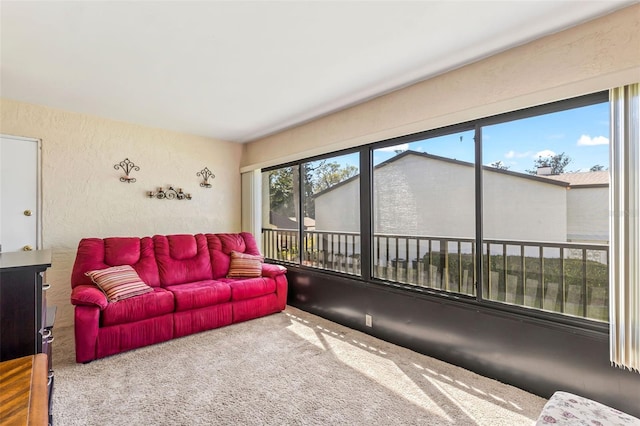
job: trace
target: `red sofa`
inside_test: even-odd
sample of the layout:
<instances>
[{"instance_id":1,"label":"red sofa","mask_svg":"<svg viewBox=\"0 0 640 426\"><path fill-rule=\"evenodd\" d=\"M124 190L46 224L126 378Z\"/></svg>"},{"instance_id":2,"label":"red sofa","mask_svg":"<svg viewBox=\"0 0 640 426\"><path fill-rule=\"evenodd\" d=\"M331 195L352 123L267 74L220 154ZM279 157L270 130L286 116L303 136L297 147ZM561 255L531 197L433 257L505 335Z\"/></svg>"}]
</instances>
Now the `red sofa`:
<instances>
[{"instance_id":1,"label":"red sofa","mask_svg":"<svg viewBox=\"0 0 640 426\"><path fill-rule=\"evenodd\" d=\"M282 311L286 306L287 288L286 269L278 265L262 264L262 276L255 278L227 278L231 251L255 255L260 255L254 237L249 233L231 234L161 235L138 238L88 238L80 240L71 278L71 302L75 307L75 331L76 361L85 363L93 360L136 348ZM153 288L151 292L111 303L85 273L120 265L130 265L147 285Z\"/></svg>"}]
</instances>

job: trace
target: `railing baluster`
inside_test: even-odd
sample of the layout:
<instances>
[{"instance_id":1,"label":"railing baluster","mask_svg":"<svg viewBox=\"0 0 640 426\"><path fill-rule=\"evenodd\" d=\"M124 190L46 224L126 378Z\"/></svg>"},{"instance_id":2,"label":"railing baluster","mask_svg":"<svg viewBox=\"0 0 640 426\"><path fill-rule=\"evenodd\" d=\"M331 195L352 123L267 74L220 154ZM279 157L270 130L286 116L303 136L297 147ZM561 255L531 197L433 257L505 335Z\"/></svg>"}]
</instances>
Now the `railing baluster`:
<instances>
[{"instance_id":1,"label":"railing baluster","mask_svg":"<svg viewBox=\"0 0 640 426\"><path fill-rule=\"evenodd\" d=\"M429 287L433 287L434 283L432 281L431 266L433 261L432 246L432 241L433 240L429 239L428 248L428 265L425 265L425 267L427 275L427 286Z\"/></svg>"},{"instance_id":2,"label":"railing baluster","mask_svg":"<svg viewBox=\"0 0 640 426\"><path fill-rule=\"evenodd\" d=\"M503 242L503 275L504 293L503 297L504 297L506 301L507 284L507 273L508 267L507 244ZM498 291L498 295L499 297L499 293ZM503 301L505 300L500 300Z\"/></svg>"},{"instance_id":3,"label":"railing baluster","mask_svg":"<svg viewBox=\"0 0 640 426\"><path fill-rule=\"evenodd\" d=\"M521 245L520 255L521 257L521 265L520 263L521 271L521 279L523 291L522 293L523 295L523 300L522 304L524 304L524 294L526 294L526 274L525 251L525 246ZM518 296L517 292L515 296L514 294L514 299L517 304ZM518 286L516 284L516 293L517 291Z\"/></svg>"},{"instance_id":4,"label":"railing baluster","mask_svg":"<svg viewBox=\"0 0 640 426\"><path fill-rule=\"evenodd\" d=\"M461 292L462 286L462 280L463 276L462 271L462 248L461 241L457 240L458 260L458 277L457 292Z\"/></svg>"},{"instance_id":5,"label":"railing baluster","mask_svg":"<svg viewBox=\"0 0 640 426\"><path fill-rule=\"evenodd\" d=\"M405 282L409 283L410 282L409 277L409 267L410 263L409 248L409 238L405 238L405 261L404 274Z\"/></svg>"},{"instance_id":6,"label":"railing baluster","mask_svg":"<svg viewBox=\"0 0 640 426\"><path fill-rule=\"evenodd\" d=\"M414 277L415 283L419 285L420 277L419 268L420 260L419 262L420 256L420 239L416 237L416 258L415 265L412 260L412 266Z\"/></svg>"},{"instance_id":7,"label":"railing baluster","mask_svg":"<svg viewBox=\"0 0 640 426\"><path fill-rule=\"evenodd\" d=\"M442 272L442 278L441 289L450 290L449 285L449 270L448 241L444 240L441 240L441 253L443 253L444 262L444 266ZM444 247L444 252L442 251Z\"/></svg>"},{"instance_id":8,"label":"railing baluster","mask_svg":"<svg viewBox=\"0 0 640 426\"><path fill-rule=\"evenodd\" d=\"M566 290L565 269L565 265L564 248L560 247L560 277L562 293L561 298L561 312L564 313L566 309ZM555 310L555 305L554 308Z\"/></svg>"},{"instance_id":9,"label":"railing baluster","mask_svg":"<svg viewBox=\"0 0 640 426\"><path fill-rule=\"evenodd\" d=\"M475 297L477 292L476 283L478 282L476 274L476 257L475 246L476 246L475 242L471 242L472 260L472 266L473 270L471 276L472 274L472 293Z\"/></svg>"},{"instance_id":10,"label":"railing baluster","mask_svg":"<svg viewBox=\"0 0 640 426\"><path fill-rule=\"evenodd\" d=\"M487 284L487 297L488 299L492 299L492 284L491 263L491 256L490 251L491 243L487 242L483 243L486 245L487 251L487 266L486 268L487 272L486 276Z\"/></svg>"},{"instance_id":11,"label":"railing baluster","mask_svg":"<svg viewBox=\"0 0 640 426\"><path fill-rule=\"evenodd\" d=\"M582 248L582 276L583 280L582 291L582 316L586 318L587 312L587 252L586 248Z\"/></svg>"},{"instance_id":12,"label":"railing baluster","mask_svg":"<svg viewBox=\"0 0 640 426\"><path fill-rule=\"evenodd\" d=\"M376 258L374 266L374 275L375 277L379 277L380 273L379 269L380 259L380 237L378 236L374 236L374 247L376 255Z\"/></svg>"},{"instance_id":13,"label":"railing baluster","mask_svg":"<svg viewBox=\"0 0 640 426\"><path fill-rule=\"evenodd\" d=\"M543 308L544 292L545 287L544 270L544 252L543 247L541 244L539 247L540 266L539 271L539 278L538 283L539 281L540 295L540 303L536 303L535 307Z\"/></svg>"},{"instance_id":14,"label":"railing baluster","mask_svg":"<svg viewBox=\"0 0 640 426\"><path fill-rule=\"evenodd\" d=\"M345 234L344 257L344 271L347 272L348 272L348 240L346 235Z\"/></svg>"},{"instance_id":15,"label":"railing baluster","mask_svg":"<svg viewBox=\"0 0 640 426\"><path fill-rule=\"evenodd\" d=\"M389 269L390 265L389 252L389 237L385 237L386 254L385 255L385 279L389 279Z\"/></svg>"},{"instance_id":16,"label":"railing baluster","mask_svg":"<svg viewBox=\"0 0 640 426\"><path fill-rule=\"evenodd\" d=\"M398 268L399 258L398 260L399 252L399 240L396 236L395 241L395 257L396 263L395 261L394 276L395 280L398 281Z\"/></svg>"}]
</instances>

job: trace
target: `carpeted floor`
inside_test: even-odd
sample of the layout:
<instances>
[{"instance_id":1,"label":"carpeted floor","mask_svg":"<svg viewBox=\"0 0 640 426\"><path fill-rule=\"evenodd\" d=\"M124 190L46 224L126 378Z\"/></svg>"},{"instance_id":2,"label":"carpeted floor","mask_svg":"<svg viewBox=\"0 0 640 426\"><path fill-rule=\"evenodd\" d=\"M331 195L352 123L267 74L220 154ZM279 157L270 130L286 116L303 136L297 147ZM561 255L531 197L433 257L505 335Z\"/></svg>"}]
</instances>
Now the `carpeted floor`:
<instances>
[{"instance_id":1,"label":"carpeted floor","mask_svg":"<svg viewBox=\"0 0 640 426\"><path fill-rule=\"evenodd\" d=\"M74 362L73 328L55 329L54 354L55 384L53 407L55 425L412 425L529 425L534 423L546 400L513 387L377 339L288 306L285 312L117 355L82 365Z\"/></svg>"}]
</instances>

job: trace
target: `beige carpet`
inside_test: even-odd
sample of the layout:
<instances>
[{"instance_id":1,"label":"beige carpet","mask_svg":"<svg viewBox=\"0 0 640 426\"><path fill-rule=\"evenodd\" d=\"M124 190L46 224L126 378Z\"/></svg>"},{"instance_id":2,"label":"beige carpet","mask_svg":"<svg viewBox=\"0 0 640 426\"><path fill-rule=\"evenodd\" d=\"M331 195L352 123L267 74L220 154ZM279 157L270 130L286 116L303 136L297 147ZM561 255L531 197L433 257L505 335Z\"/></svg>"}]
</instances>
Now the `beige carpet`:
<instances>
[{"instance_id":1,"label":"beige carpet","mask_svg":"<svg viewBox=\"0 0 640 426\"><path fill-rule=\"evenodd\" d=\"M55 425L411 425L531 425L547 401L529 393L355 331L289 306L285 312L113 356L84 365L74 363L73 330L68 327L55 330L54 353L55 385L53 408Z\"/></svg>"}]
</instances>

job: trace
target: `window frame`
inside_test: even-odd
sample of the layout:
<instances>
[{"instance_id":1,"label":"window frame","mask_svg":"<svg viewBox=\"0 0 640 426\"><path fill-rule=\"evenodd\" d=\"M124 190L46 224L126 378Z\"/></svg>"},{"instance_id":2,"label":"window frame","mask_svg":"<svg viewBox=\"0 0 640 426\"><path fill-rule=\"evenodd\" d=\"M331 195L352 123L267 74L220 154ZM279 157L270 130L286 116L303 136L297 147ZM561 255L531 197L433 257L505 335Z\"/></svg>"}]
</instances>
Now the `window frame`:
<instances>
[{"instance_id":1,"label":"window frame","mask_svg":"<svg viewBox=\"0 0 640 426\"><path fill-rule=\"evenodd\" d=\"M489 299L483 297L484 262L483 257L483 202L482 127L592 105L609 101L609 91L605 90L576 97L565 99L504 113L374 142L351 148L305 158L261 169L261 173L289 166L298 166L300 172L304 163L320 160L356 152L360 152L360 230L361 252L361 275L352 275L302 264L300 258L297 263L281 262L275 259L266 260L318 273L348 278L369 285L379 286L419 297L432 297L448 299L473 306L489 308L499 314L513 314L528 318L549 321L579 330L584 330L608 333L610 323L517 305L513 305ZM455 293L435 288L423 287L374 277L372 257L374 197L373 196L373 156L374 150L470 130L474 130L475 134L475 223L476 227L475 238L476 267L475 296L459 293ZM301 219L298 224L299 247L302 247L304 235L304 224ZM299 203L302 207L303 179L298 179L299 191Z\"/></svg>"}]
</instances>

